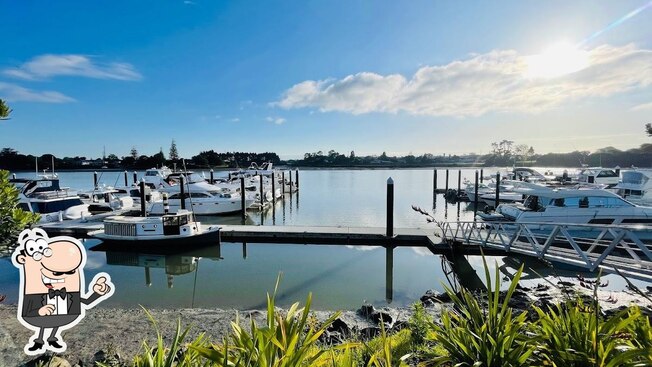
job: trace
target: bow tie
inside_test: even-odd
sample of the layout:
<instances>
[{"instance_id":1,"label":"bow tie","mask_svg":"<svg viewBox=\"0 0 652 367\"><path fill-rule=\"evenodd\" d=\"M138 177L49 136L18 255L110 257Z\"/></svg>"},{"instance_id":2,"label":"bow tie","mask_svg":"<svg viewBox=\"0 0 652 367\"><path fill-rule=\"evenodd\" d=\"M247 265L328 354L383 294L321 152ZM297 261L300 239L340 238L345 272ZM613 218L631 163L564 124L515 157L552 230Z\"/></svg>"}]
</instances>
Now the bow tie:
<instances>
[{"instance_id":1,"label":"bow tie","mask_svg":"<svg viewBox=\"0 0 652 367\"><path fill-rule=\"evenodd\" d=\"M67 295L66 289L65 287L60 290L49 289L48 292L48 294L49 298L53 298L57 296L58 296L62 299L65 299Z\"/></svg>"}]
</instances>

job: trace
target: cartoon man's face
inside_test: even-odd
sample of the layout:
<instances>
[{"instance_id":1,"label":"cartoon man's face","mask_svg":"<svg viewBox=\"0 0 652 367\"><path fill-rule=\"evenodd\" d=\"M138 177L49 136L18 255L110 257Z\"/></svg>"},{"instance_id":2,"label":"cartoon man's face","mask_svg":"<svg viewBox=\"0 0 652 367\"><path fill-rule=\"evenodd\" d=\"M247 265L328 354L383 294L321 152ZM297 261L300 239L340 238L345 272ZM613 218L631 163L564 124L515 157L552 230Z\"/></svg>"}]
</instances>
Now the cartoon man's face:
<instances>
[{"instance_id":1,"label":"cartoon man's face","mask_svg":"<svg viewBox=\"0 0 652 367\"><path fill-rule=\"evenodd\" d=\"M23 265L25 281L25 286L24 290L25 294L40 294L47 293L49 289L60 290L58 289L66 288L68 292L79 292L81 283L79 266L82 264L82 254L81 250L75 243L63 240L56 241L48 244L44 241L38 240L26 245L26 252L23 252L17 256L16 261ZM33 246L34 252L30 251L29 245Z\"/></svg>"}]
</instances>

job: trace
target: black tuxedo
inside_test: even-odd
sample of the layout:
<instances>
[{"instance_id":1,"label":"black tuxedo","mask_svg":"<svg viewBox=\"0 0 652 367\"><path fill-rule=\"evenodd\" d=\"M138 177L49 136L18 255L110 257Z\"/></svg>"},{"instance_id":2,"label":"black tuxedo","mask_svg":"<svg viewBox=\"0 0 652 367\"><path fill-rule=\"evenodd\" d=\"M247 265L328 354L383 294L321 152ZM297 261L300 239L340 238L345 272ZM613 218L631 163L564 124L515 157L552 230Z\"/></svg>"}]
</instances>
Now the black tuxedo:
<instances>
[{"instance_id":1,"label":"black tuxedo","mask_svg":"<svg viewBox=\"0 0 652 367\"><path fill-rule=\"evenodd\" d=\"M23 318L30 317L50 317L48 316L41 316L37 313L39 309L47 304L48 293L44 293L42 294L26 294L23 296L22 313ZM81 311L81 305L82 303L86 305L90 304L102 296L99 294L94 292L89 298L82 298L79 292L66 292L66 298L68 306L67 311L67 315L80 315ZM55 316L54 314L49 316Z\"/></svg>"}]
</instances>

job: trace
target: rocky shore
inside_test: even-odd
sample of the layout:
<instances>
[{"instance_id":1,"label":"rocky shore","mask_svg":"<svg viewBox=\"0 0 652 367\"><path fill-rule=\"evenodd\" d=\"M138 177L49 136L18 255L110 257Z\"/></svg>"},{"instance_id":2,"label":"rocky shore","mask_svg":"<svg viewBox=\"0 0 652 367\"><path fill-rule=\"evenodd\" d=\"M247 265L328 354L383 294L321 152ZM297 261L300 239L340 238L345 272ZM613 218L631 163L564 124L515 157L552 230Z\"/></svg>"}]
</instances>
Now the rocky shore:
<instances>
[{"instance_id":1,"label":"rocky shore","mask_svg":"<svg viewBox=\"0 0 652 367\"><path fill-rule=\"evenodd\" d=\"M57 361L59 366L93 366L95 361L116 362L128 362L141 350L143 339L151 343L156 340L156 331L141 308L127 309L98 308L89 311L86 316L75 328L62 333L68 347ZM174 336L177 320L181 320L182 327L191 326L188 341L204 332L212 341L219 341L229 333L231 323L239 314L242 325L248 324L251 318L260 323L264 323L266 312L255 310L188 309L151 309L151 313L156 321L165 340L169 341ZM337 343L351 337L367 339L379 335L381 319L388 330L397 330L406 326L412 313L412 308L387 308L377 309L370 305L362 305L357 311L344 311L323 336L322 341L328 343ZM23 347L32 334L16 320L16 305L0 305L0 366L34 365L35 358L23 354ZM590 291L573 284L565 284L558 288L545 284L540 284L535 287L518 289L509 304L516 310L528 310L532 304L543 306L556 303L568 297L590 297ZM633 292L627 291L599 291L598 297L606 313L635 304L650 309L652 302ZM450 299L447 295L429 290L420 298L427 312L437 319L443 308L450 307ZM314 311L314 317L319 322L326 320L334 312L328 311Z\"/></svg>"}]
</instances>

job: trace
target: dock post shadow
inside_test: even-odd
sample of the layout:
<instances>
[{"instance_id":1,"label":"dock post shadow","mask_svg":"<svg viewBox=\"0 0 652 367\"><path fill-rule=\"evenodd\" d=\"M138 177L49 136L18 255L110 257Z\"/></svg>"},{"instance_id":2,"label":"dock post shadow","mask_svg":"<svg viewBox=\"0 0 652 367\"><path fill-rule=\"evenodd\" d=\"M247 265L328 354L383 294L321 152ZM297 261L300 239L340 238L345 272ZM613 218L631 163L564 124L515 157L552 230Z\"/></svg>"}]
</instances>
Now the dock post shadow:
<instances>
[{"instance_id":1,"label":"dock post shadow","mask_svg":"<svg viewBox=\"0 0 652 367\"><path fill-rule=\"evenodd\" d=\"M150 268L147 266L144 267L145 271L145 283L147 287L151 287L152 284L151 279Z\"/></svg>"},{"instance_id":2,"label":"dock post shadow","mask_svg":"<svg viewBox=\"0 0 652 367\"><path fill-rule=\"evenodd\" d=\"M469 290L473 291L477 290L486 291L486 286L482 281L475 270L471 265L466 257L461 252L453 250L444 254L445 259L449 262L459 285Z\"/></svg>"},{"instance_id":3,"label":"dock post shadow","mask_svg":"<svg viewBox=\"0 0 652 367\"><path fill-rule=\"evenodd\" d=\"M244 242L242 244L242 255L243 259L247 259L247 244L248 243Z\"/></svg>"}]
</instances>

